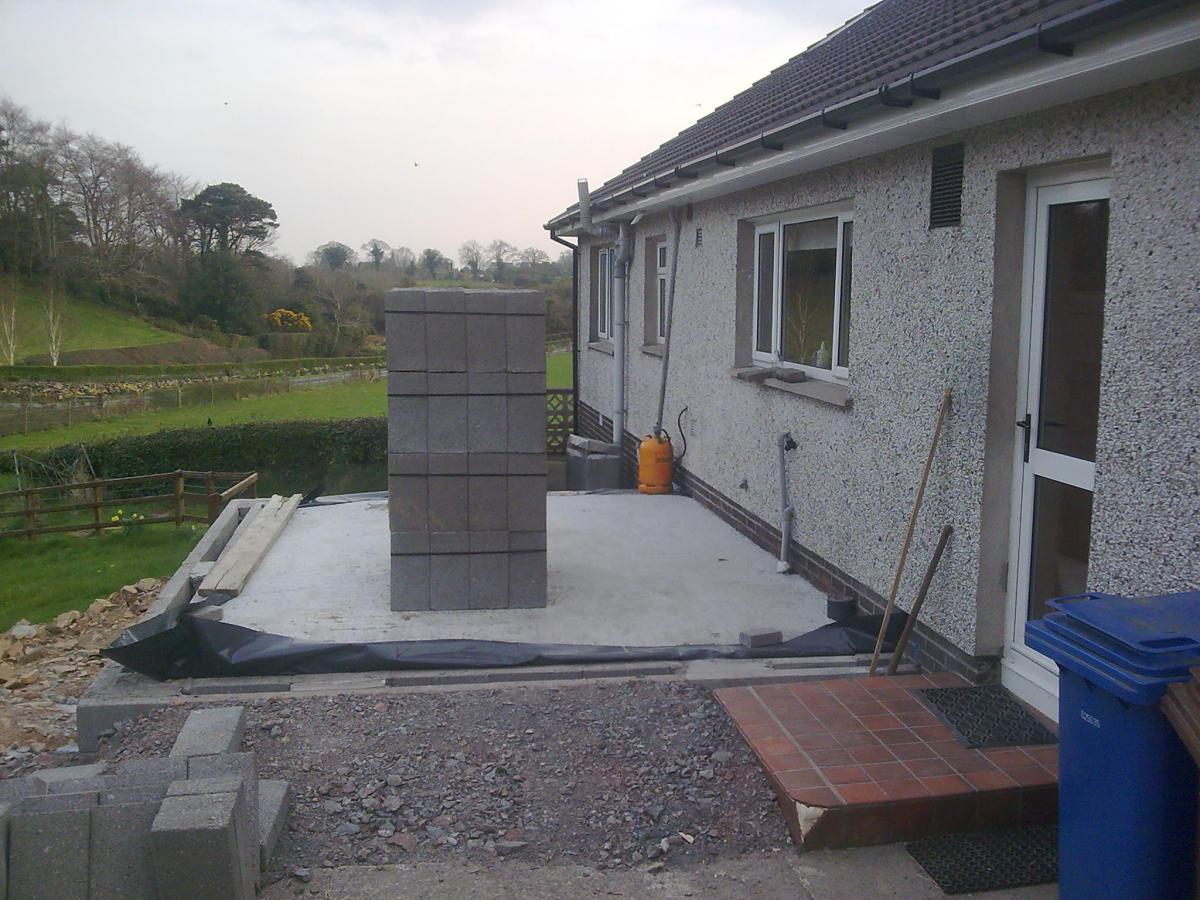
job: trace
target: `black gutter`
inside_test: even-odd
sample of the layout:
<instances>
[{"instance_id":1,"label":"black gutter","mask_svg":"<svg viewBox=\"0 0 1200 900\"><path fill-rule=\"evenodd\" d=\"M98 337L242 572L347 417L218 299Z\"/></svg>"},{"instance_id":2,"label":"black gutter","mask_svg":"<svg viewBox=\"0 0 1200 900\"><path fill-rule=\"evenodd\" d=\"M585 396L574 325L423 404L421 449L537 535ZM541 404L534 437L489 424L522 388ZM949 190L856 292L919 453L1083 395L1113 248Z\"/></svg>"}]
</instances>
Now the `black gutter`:
<instances>
[{"instance_id":1,"label":"black gutter","mask_svg":"<svg viewBox=\"0 0 1200 900\"><path fill-rule=\"evenodd\" d=\"M1111 31L1118 27L1194 2L1189 0L1101 0L1087 7L1026 29L956 57L875 88L868 92L808 114L790 122L686 162L628 187L619 188L599 202L614 202L617 197L639 191L655 192L672 186L658 182L660 178L671 179L680 167L688 170L714 168L755 152L784 150L784 144L806 132L832 127L842 128L851 113L860 113L884 106L900 106L897 101L940 98L942 89L984 72L1043 53L1066 54L1076 40ZM545 227L569 225L573 206Z\"/></svg>"},{"instance_id":2,"label":"black gutter","mask_svg":"<svg viewBox=\"0 0 1200 900\"><path fill-rule=\"evenodd\" d=\"M571 434L578 434L579 385L579 292L578 287L579 265L579 245L570 243L557 235L553 229L550 233L551 240L572 250L572 324L571 343L572 365L572 403Z\"/></svg>"}]
</instances>

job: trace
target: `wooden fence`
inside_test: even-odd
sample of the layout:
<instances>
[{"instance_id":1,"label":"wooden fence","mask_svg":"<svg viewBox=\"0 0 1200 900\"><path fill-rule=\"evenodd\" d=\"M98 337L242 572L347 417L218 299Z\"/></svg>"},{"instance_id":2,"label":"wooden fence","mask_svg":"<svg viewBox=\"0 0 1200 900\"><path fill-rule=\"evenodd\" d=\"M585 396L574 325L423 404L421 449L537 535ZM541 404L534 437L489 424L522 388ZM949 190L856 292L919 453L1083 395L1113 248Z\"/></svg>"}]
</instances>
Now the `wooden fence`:
<instances>
[{"instance_id":1,"label":"wooden fence","mask_svg":"<svg viewBox=\"0 0 1200 900\"><path fill-rule=\"evenodd\" d=\"M34 537L44 534L90 531L100 534L104 529L170 522L180 525L185 522L212 523L229 501L244 494L257 495L258 473L229 473L177 470L172 472L26 488L21 490L0 492L0 524L6 520L23 522L23 527L0 531L0 537ZM203 515L189 510L189 502L203 505ZM125 506L140 510L124 515ZM140 513L141 508L149 508L149 514Z\"/></svg>"}]
</instances>

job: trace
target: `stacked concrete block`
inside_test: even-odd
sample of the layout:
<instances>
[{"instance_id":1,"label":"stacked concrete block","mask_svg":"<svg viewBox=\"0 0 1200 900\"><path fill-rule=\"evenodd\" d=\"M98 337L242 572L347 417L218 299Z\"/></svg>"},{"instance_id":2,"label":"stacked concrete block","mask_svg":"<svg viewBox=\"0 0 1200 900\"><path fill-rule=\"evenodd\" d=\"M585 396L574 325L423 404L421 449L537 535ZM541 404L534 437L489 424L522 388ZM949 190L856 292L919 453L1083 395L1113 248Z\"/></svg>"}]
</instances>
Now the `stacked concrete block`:
<instances>
[{"instance_id":1,"label":"stacked concrete block","mask_svg":"<svg viewBox=\"0 0 1200 900\"><path fill-rule=\"evenodd\" d=\"M544 298L540 292L397 289L389 293L386 307L389 381L389 499L392 557L392 608L398 610L454 610L538 607L546 605L546 402Z\"/></svg>"},{"instance_id":2,"label":"stacked concrete block","mask_svg":"<svg viewBox=\"0 0 1200 900\"><path fill-rule=\"evenodd\" d=\"M245 728L244 709L205 709L190 715L169 758L125 761L109 772L104 763L47 770L22 778L0 781L0 898L138 898L189 897L253 898L262 872L283 830L290 798L287 782L258 780L252 753L235 752Z\"/></svg>"}]
</instances>

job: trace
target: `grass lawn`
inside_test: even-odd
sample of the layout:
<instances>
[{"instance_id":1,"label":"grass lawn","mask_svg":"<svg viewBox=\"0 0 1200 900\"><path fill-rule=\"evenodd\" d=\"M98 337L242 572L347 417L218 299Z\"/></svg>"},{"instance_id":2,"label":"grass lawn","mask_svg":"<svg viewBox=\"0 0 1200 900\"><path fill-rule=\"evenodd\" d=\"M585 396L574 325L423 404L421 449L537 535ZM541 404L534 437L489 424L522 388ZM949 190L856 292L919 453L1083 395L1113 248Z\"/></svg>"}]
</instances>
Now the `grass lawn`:
<instances>
[{"instance_id":1,"label":"grass lawn","mask_svg":"<svg viewBox=\"0 0 1200 900\"><path fill-rule=\"evenodd\" d=\"M557 353L552 353L547 355L547 387L552 388L572 388L572 359L570 351Z\"/></svg>"},{"instance_id":2,"label":"grass lawn","mask_svg":"<svg viewBox=\"0 0 1200 900\"><path fill-rule=\"evenodd\" d=\"M45 535L32 540L13 538L0 539L0 632L22 618L35 622L46 621L69 609L85 609L91 602L143 577L165 577L173 573L200 538L206 526L188 523L179 528L169 524L146 526L128 531L114 529L103 534Z\"/></svg>"},{"instance_id":3,"label":"grass lawn","mask_svg":"<svg viewBox=\"0 0 1200 900\"><path fill-rule=\"evenodd\" d=\"M158 344L179 340L181 336L154 327L134 316L71 297L60 291L56 296L65 302L63 319L66 330L63 352L91 349L107 349ZM17 301L17 361L48 353L45 331L43 306L45 288L43 284L26 284L15 281L0 282L0 290L7 300L7 292L15 289Z\"/></svg>"}]
</instances>

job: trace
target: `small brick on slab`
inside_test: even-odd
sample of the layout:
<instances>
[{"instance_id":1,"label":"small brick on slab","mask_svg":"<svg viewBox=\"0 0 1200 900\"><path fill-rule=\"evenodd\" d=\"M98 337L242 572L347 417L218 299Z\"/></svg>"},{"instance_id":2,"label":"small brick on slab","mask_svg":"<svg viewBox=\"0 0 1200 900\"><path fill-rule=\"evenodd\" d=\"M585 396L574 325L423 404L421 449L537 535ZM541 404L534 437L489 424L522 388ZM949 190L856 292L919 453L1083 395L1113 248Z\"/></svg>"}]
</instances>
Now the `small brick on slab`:
<instances>
[{"instance_id":1,"label":"small brick on slab","mask_svg":"<svg viewBox=\"0 0 1200 900\"><path fill-rule=\"evenodd\" d=\"M246 721L246 711L244 707L218 707L195 710L189 714L170 752L170 756L186 758L236 752L240 747L244 736Z\"/></svg>"},{"instance_id":2,"label":"small brick on slab","mask_svg":"<svg viewBox=\"0 0 1200 900\"><path fill-rule=\"evenodd\" d=\"M779 630L767 629L755 629L741 632L739 639L740 644L746 648L756 648L778 644L782 642L782 634Z\"/></svg>"}]
</instances>

